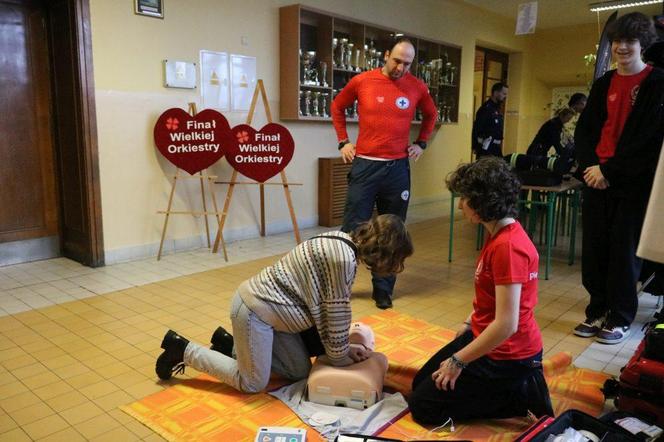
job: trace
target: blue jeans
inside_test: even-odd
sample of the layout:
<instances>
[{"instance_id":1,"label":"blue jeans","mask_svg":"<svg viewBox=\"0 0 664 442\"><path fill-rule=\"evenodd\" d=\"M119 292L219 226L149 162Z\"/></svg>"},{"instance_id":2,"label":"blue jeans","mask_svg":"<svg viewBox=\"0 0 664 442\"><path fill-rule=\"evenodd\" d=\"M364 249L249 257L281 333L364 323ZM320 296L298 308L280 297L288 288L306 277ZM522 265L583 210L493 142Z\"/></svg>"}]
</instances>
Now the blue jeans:
<instances>
[{"instance_id":1,"label":"blue jeans","mask_svg":"<svg viewBox=\"0 0 664 442\"><path fill-rule=\"evenodd\" d=\"M267 385L272 371L290 380L299 380L307 377L311 368L311 361L300 335L276 331L271 325L264 322L244 304L237 292L232 300L231 317L233 329L235 359L203 346L190 342L185 349L184 358L185 364L214 377L242 392L255 393L264 389Z\"/></svg>"},{"instance_id":2,"label":"blue jeans","mask_svg":"<svg viewBox=\"0 0 664 442\"><path fill-rule=\"evenodd\" d=\"M410 167L408 158L388 161L377 161L356 157L353 161L352 167L348 177L348 189L344 214L344 222L341 230L348 233L353 231L360 223L370 219L375 205L379 214L395 214L405 222L410 198ZM396 280L396 275L380 276L372 273L372 281L375 294L379 291L391 296Z\"/></svg>"}]
</instances>

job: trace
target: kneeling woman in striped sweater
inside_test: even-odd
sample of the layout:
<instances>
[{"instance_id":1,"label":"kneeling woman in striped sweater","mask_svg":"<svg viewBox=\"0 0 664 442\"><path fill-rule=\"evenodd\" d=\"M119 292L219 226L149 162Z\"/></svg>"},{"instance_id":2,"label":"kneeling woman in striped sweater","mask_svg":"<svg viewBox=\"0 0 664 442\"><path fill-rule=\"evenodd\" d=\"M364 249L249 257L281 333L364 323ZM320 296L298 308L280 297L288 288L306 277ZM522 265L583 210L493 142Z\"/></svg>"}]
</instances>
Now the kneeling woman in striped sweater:
<instances>
[{"instance_id":1,"label":"kneeling woman in striped sweater","mask_svg":"<svg viewBox=\"0 0 664 442\"><path fill-rule=\"evenodd\" d=\"M166 333L161 345L164 350L156 361L156 374L165 381L188 366L213 376L242 392L254 393L265 389L272 372L292 380L307 378L311 367L309 352L300 334L315 327L318 332L326 357L333 366L345 366L365 359L370 355L363 347L349 343L349 330L352 316L350 298L358 263L363 263L373 272L388 274L402 272L404 260L413 253L412 241L403 222L395 215L380 215L361 225L350 235L340 231L328 232L300 244L276 263L240 285L232 299L231 316L234 338L219 327L213 336L211 349L189 341L171 330Z\"/></svg>"}]
</instances>

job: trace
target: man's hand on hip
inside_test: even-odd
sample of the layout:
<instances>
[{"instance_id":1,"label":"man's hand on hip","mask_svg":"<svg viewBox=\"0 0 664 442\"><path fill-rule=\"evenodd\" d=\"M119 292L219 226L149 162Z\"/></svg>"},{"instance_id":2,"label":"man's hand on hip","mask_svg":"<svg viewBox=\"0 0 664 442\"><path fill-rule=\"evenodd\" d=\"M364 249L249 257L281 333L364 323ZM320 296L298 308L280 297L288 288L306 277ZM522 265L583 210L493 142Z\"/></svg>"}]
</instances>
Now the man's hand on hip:
<instances>
[{"instance_id":1,"label":"man's hand on hip","mask_svg":"<svg viewBox=\"0 0 664 442\"><path fill-rule=\"evenodd\" d=\"M423 151L423 150L420 146L416 144L413 144L408 147L408 152L409 158L415 160L416 162L421 155L422 155Z\"/></svg>"},{"instance_id":2,"label":"man's hand on hip","mask_svg":"<svg viewBox=\"0 0 664 442\"><path fill-rule=\"evenodd\" d=\"M351 143L347 143L344 147L340 149L340 152L344 163L350 163L354 160L356 150L355 149L355 145Z\"/></svg>"}]
</instances>

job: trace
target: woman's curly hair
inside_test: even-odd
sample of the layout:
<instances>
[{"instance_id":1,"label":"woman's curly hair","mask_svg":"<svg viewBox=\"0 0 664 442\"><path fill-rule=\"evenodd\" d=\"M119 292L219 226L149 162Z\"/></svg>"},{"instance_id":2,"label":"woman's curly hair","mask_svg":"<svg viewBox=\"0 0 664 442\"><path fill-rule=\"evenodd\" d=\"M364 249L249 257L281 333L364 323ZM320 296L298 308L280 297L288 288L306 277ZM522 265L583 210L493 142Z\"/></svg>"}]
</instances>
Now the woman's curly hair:
<instances>
[{"instance_id":1,"label":"woman's curly hair","mask_svg":"<svg viewBox=\"0 0 664 442\"><path fill-rule=\"evenodd\" d=\"M508 217L516 217L518 212L517 207L519 193L521 185L517 177L504 159L497 157L482 157L477 162L458 165L456 170L450 173L445 181L448 189L466 199L468 206L476 212L482 221L488 222Z\"/></svg>"},{"instance_id":2,"label":"woman's curly hair","mask_svg":"<svg viewBox=\"0 0 664 442\"><path fill-rule=\"evenodd\" d=\"M359 225L351 234L353 241L358 246L358 258L373 272L380 275L399 273L404 270L404 260L413 254L413 246L411 238L402 220L397 216L389 214L383 214Z\"/></svg>"}]
</instances>

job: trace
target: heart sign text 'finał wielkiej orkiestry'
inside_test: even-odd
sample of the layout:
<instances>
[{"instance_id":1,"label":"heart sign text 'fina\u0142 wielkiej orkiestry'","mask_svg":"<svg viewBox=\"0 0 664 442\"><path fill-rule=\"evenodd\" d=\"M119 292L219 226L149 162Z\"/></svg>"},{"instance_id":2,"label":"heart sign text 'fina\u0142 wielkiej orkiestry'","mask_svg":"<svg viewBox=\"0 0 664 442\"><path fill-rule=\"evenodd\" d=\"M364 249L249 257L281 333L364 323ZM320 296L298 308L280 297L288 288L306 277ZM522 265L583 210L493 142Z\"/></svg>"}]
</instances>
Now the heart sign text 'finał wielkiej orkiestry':
<instances>
[{"instance_id":1,"label":"heart sign text 'fina\u0142 wielkiej orkiestry'","mask_svg":"<svg viewBox=\"0 0 664 442\"><path fill-rule=\"evenodd\" d=\"M269 123L258 131L249 125L244 124L233 127L231 140L226 148L226 159L233 168L243 175L258 182L264 182L282 171L292 159L294 151L294 141L290 133L284 126L274 123Z\"/></svg>"},{"instance_id":2,"label":"heart sign text 'fina\u0142 wielkiej orkiestry'","mask_svg":"<svg viewBox=\"0 0 664 442\"><path fill-rule=\"evenodd\" d=\"M214 110L206 109L192 116L182 109L178 108L171 108L162 113L154 126L154 138L156 146L163 156L177 167L186 171L192 175L211 166L224 156L226 148L233 142L231 129L227 120L222 114Z\"/></svg>"}]
</instances>

